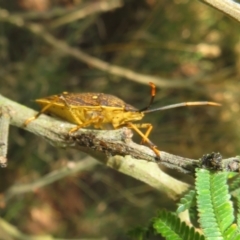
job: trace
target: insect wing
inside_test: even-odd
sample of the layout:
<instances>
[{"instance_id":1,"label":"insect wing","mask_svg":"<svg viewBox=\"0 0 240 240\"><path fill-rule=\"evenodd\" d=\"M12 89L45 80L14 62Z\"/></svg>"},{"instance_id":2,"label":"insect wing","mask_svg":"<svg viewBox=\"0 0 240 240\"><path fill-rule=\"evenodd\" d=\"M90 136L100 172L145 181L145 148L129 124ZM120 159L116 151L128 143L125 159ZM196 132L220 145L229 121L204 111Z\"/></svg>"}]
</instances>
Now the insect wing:
<instances>
[{"instance_id":1,"label":"insect wing","mask_svg":"<svg viewBox=\"0 0 240 240\"><path fill-rule=\"evenodd\" d=\"M71 106L84 106L89 107L93 106L93 107L97 106L101 107L118 108L129 111L137 111L137 109L130 105L125 103L124 101L119 98L112 95L100 93L85 93L75 94L73 94L69 93L61 95L65 98L66 103Z\"/></svg>"}]
</instances>

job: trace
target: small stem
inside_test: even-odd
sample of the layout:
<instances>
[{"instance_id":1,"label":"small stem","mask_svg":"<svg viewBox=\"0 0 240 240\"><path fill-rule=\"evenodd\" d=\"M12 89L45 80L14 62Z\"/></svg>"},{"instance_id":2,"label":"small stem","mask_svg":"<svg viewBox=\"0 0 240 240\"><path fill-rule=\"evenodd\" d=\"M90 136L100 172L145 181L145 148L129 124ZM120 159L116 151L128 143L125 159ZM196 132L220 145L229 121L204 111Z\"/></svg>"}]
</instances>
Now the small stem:
<instances>
[{"instance_id":1,"label":"small stem","mask_svg":"<svg viewBox=\"0 0 240 240\"><path fill-rule=\"evenodd\" d=\"M226 15L234 19L238 22L240 22L240 4L234 1L230 0L199 0L202 1L204 3L205 3L222 12Z\"/></svg>"},{"instance_id":2,"label":"small stem","mask_svg":"<svg viewBox=\"0 0 240 240\"><path fill-rule=\"evenodd\" d=\"M12 186L5 192L5 196L4 201L8 201L13 197L20 194L24 194L25 193L34 191L36 189L43 187L61 179L65 177L81 171L87 170L93 168L97 163L98 162L93 159L86 158L86 159L75 163L73 162L69 163L65 166L64 167L49 173L35 181L31 181L30 183L20 184L19 183Z\"/></svg>"},{"instance_id":3,"label":"small stem","mask_svg":"<svg viewBox=\"0 0 240 240\"><path fill-rule=\"evenodd\" d=\"M105 12L121 7L122 5L121 1L98 1L100 2L95 2L91 3L80 9L78 9L75 11L69 12L69 13L54 20L48 26L48 28L56 28L58 27L80 19L83 19L90 15L97 14L103 12Z\"/></svg>"},{"instance_id":4,"label":"small stem","mask_svg":"<svg viewBox=\"0 0 240 240\"><path fill-rule=\"evenodd\" d=\"M9 129L10 121L10 113L9 115L10 109L7 107L4 106L0 107L0 167L5 168L3 167L7 167L7 158L8 140Z\"/></svg>"}]
</instances>

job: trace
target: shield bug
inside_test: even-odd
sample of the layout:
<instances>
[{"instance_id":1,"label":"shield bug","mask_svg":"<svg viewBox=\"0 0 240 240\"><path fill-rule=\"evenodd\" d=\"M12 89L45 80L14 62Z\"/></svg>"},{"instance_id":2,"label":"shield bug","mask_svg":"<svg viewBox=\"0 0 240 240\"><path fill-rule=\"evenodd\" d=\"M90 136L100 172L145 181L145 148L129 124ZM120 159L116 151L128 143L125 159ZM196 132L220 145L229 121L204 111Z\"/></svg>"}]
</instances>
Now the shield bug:
<instances>
[{"instance_id":1,"label":"shield bug","mask_svg":"<svg viewBox=\"0 0 240 240\"><path fill-rule=\"evenodd\" d=\"M146 143L160 159L160 152L154 144L148 138L153 128L150 123L146 123L136 124L131 122L133 122L141 120L147 112L148 113L173 108L187 106L207 105L220 106L220 104L213 102L206 102L202 101L198 102L185 102L152 109L149 109L154 100L156 91L154 83L149 83L151 87L151 96L149 104L145 107L139 110L115 96L102 93L72 93L64 92L60 94L34 100L42 107L40 112L25 121L24 126L26 126L32 121L37 118L42 114L45 113L55 116L77 125L69 131L69 135L81 128L92 126L96 128L104 129L106 124L111 124L114 129L126 126L127 127L135 130L142 138L142 143ZM139 129L146 129L145 133Z\"/></svg>"}]
</instances>

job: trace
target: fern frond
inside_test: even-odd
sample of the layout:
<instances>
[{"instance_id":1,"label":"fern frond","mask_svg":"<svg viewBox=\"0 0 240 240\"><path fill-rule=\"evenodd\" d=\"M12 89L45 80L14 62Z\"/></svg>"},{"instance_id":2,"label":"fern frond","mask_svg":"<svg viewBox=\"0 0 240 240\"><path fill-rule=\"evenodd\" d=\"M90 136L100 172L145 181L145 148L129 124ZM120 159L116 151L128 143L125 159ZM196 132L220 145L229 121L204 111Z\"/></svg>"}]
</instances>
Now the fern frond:
<instances>
[{"instance_id":1,"label":"fern frond","mask_svg":"<svg viewBox=\"0 0 240 240\"><path fill-rule=\"evenodd\" d=\"M153 226L156 231L168 240L204 240L204 236L201 235L197 232L196 232L194 228L187 226L185 222L181 222L179 218L175 215L169 212L163 210L163 211L160 212L158 217L154 222Z\"/></svg>"},{"instance_id":2,"label":"fern frond","mask_svg":"<svg viewBox=\"0 0 240 240\"><path fill-rule=\"evenodd\" d=\"M230 189L230 192L234 192L234 195L239 195L240 189L240 175L236 173L233 174L236 176L233 176L233 180L231 181L229 189Z\"/></svg>"},{"instance_id":3,"label":"fern frond","mask_svg":"<svg viewBox=\"0 0 240 240\"><path fill-rule=\"evenodd\" d=\"M224 239L224 232L233 222L234 218L232 202L230 200L230 196L228 192L227 177L227 173L222 172L220 173L210 173L209 171L202 169L196 171L196 177L197 203L200 220L199 221L205 236L208 239Z\"/></svg>"},{"instance_id":4,"label":"fern frond","mask_svg":"<svg viewBox=\"0 0 240 240\"><path fill-rule=\"evenodd\" d=\"M239 194L236 198L237 204L237 220L238 232L240 232L240 197Z\"/></svg>"},{"instance_id":5,"label":"fern frond","mask_svg":"<svg viewBox=\"0 0 240 240\"><path fill-rule=\"evenodd\" d=\"M232 224L225 232L224 235L224 239L231 240L235 240L239 237L240 237L238 230L238 226L236 224Z\"/></svg>"},{"instance_id":6,"label":"fern frond","mask_svg":"<svg viewBox=\"0 0 240 240\"><path fill-rule=\"evenodd\" d=\"M180 200L179 204L178 205L177 214L178 214L185 211L185 210L189 210L191 206L193 206L195 204L195 200L196 194L195 190L191 190L185 194Z\"/></svg>"}]
</instances>

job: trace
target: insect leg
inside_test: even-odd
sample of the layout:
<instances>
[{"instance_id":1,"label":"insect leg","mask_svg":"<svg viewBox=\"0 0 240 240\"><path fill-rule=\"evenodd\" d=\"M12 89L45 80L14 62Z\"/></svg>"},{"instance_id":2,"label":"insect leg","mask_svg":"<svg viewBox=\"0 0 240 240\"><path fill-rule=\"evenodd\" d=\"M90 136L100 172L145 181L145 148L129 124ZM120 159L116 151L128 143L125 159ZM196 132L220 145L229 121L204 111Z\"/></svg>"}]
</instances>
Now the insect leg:
<instances>
[{"instance_id":1,"label":"insect leg","mask_svg":"<svg viewBox=\"0 0 240 240\"><path fill-rule=\"evenodd\" d=\"M150 134L153 128L152 124L148 123L144 123L142 124L134 124L136 127L141 128L147 128L147 130L145 134L144 135L147 139ZM142 144L146 142L144 138L142 138L141 143Z\"/></svg>"},{"instance_id":2,"label":"insect leg","mask_svg":"<svg viewBox=\"0 0 240 240\"><path fill-rule=\"evenodd\" d=\"M36 119L42 114L49 108L54 104L55 104L55 103L58 99L58 97L56 97L56 99L48 104L43 108L34 116L30 118L29 118L25 121L23 125L24 125L25 128L31 121L32 121Z\"/></svg>"},{"instance_id":3,"label":"insect leg","mask_svg":"<svg viewBox=\"0 0 240 240\"><path fill-rule=\"evenodd\" d=\"M146 125L142 124L132 124L133 123L129 122L127 124L128 127L133 129L142 137L142 141L147 143L148 145L154 152L157 156L159 159L160 157L160 152L154 144L148 139L148 135L149 135L152 129L152 125L151 127L148 126L152 124L146 124ZM139 130L139 126L140 125L140 126L142 129L141 125L144 126L145 129L147 125L147 127L149 128L148 129L146 133L147 134L145 134Z\"/></svg>"},{"instance_id":4,"label":"insect leg","mask_svg":"<svg viewBox=\"0 0 240 240\"><path fill-rule=\"evenodd\" d=\"M87 127L88 126L94 123L98 123L102 118L101 116L96 116L98 117L95 117L91 119L90 120L78 125L75 127L71 129L70 128L69 134L70 134L80 129L81 128Z\"/></svg>"}]
</instances>

